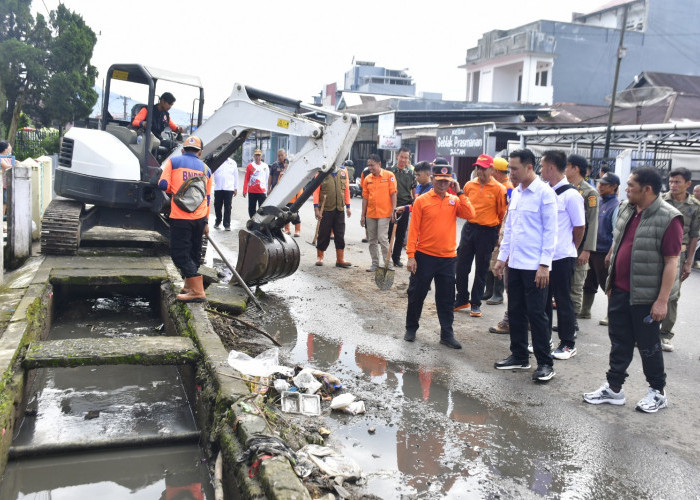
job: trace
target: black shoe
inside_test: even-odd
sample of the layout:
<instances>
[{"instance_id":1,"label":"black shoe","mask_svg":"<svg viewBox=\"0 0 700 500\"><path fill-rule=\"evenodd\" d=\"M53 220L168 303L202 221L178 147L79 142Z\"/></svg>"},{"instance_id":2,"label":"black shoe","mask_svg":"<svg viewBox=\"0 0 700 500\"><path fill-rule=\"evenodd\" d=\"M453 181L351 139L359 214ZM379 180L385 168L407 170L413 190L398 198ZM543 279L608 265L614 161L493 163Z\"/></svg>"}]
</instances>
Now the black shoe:
<instances>
[{"instance_id":1,"label":"black shoe","mask_svg":"<svg viewBox=\"0 0 700 500\"><path fill-rule=\"evenodd\" d=\"M393 260L394 266L401 268L399 267L404 267L404 264L400 261L402 260Z\"/></svg>"},{"instance_id":2,"label":"black shoe","mask_svg":"<svg viewBox=\"0 0 700 500\"><path fill-rule=\"evenodd\" d=\"M555 372L552 366L548 365L538 365L538 367L532 376L532 381L540 381L545 382L550 380L555 376Z\"/></svg>"},{"instance_id":3,"label":"black shoe","mask_svg":"<svg viewBox=\"0 0 700 500\"><path fill-rule=\"evenodd\" d=\"M221 224L220 222L216 222L214 225L215 230L216 229L219 229Z\"/></svg>"},{"instance_id":4,"label":"black shoe","mask_svg":"<svg viewBox=\"0 0 700 500\"><path fill-rule=\"evenodd\" d=\"M414 342L416 337L416 332L414 331L406 330L405 332L404 339L405 341L410 342Z\"/></svg>"},{"instance_id":5,"label":"black shoe","mask_svg":"<svg viewBox=\"0 0 700 500\"><path fill-rule=\"evenodd\" d=\"M462 349L462 348L461 344L453 337L449 337L451 338L441 338L440 343L441 344L454 349Z\"/></svg>"},{"instance_id":6,"label":"black shoe","mask_svg":"<svg viewBox=\"0 0 700 500\"><path fill-rule=\"evenodd\" d=\"M529 369L531 366L528 360L518 360L512 355L507 358L503 360L494 363L494 368L501 370L516 369Z\"/></svg>"}]
</instances>

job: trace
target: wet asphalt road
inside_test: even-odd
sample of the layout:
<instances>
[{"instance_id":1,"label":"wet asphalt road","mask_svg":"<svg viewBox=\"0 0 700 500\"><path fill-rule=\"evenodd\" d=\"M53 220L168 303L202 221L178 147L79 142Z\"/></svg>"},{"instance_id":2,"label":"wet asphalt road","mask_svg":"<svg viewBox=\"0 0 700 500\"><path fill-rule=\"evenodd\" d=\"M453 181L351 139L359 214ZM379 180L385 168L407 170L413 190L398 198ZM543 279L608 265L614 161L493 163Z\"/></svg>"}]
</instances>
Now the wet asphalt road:
<instances>
[{"instance_id":1,"label":"wet asphalt road","mask_svg":"<svg viewBox=\"0 0 700 500\"><path fill-rule=\"evenodd\" d=\"M378 292L369 273L364 272L370 261L359 220L361 200L352 199L353 216L348 220L346 258L355 265L349 271L335 268L332 242L323 267L314 266L316 249L307 243L313 238L315 223L310 202L301 209L302 237L297 239L302 255L299 271L292 277L265 285L269 316L260 320L271 332L279 331L290 361L307 362L341 375L346 387L370 401L367 416L333 418L331 424L336 445L358 460L368 474L368 490L382 497L452 498L513 497L612 498L700 498L699 464L700 354L695 305L700 294L700 271L695 270L683 286L674 341L676 352L664 354L668 379L669 408L651 416L633 410L647 389L637 353L629 371L630 376L625 386L627 404L620 407L586 405L580 395L593 390L604 382L609 346L606 327L599 326L597 320L605 316L606 297L600 291L593 306L593 320L582 320L576 358L555 363L556 377L545 386L532 383L529 372L500 372L493 369L493 362L508 355L508 337L487 333L502 316L505 306L482 306L482 319L458 313L455 322L456 335L465 348L457 352L438 345L439 330L431 294L427 299L416 344L402 341L408 272L399 268L392 291ZM234 231L213 231L212 236L234 255L237 247L237 230L247 219L247 199L234 198ZM371 425L376 434L366 432Z\"/></svg>"}]
</instances>

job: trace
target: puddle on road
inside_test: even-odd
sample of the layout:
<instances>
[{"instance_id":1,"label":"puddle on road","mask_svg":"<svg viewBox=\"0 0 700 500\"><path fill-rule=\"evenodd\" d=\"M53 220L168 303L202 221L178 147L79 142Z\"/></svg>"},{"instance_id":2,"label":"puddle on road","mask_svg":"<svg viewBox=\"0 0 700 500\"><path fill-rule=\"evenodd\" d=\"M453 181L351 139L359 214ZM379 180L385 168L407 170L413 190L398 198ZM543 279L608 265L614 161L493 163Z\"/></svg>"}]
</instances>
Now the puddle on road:
<instances>
[{"instance_id":1,"label":"puddle on road","mask_svg":"<svg viewBox=\"0 0 700 500\"><path fill-rule=\"evenodd\" d=\"M350 341L333 340L347 338L341 332L354 331L362 332L362 322L341 298L317 289L325 287L306 275L292 283L282 281L267 285L264 302L268 315L259 319L263 325L287 349L285 363L310 365L338 376L346 389L365 401L368 410L366 415L354 416L334 412L317 425L324 425L332 431L328 444L359 462L368 480L362 491L384 498L521 498L525 497L620 498L620 483L613 473L586 461L590 458L576 449L576 445L531 424L518 414L518 409L525 401L505 402L503 409L490 407L475 396L454 389L448 372L407 363L389 361L375 352L386 352L386 346L377 345L374 353L365 352ZM626 497L645 497L644 492L625 482ZM305 286L312 280L317 298L311 303ZM338 317L339 306L344 305L341 322ZM308 331L329 333L323 336Z\"/></svg>"},{"instance_id":2,"label":"puddle on road","mask_svg":"<svg viewBox=\"0 0 700 500\"><path fill-rule=\"evenodd\" d=\"M162 322L156 305L156 301L149 297L137 297L121 295L110 295L110 296L79 298L70 299L56 306L56 315L48 339L55 340L85 338L125 338L139 336L163 335L159 328Z\"/></svg>"},{"instance_id":3,"label":"puddle on road","mask_svg":"<svg viewBox=\"0 0 700 500\"><path fill-rule=\"evenodd\" d=\"M12 461L8 464L0 489L0 500L12 500L24 498L50 498L54 500L94 499L113 500L128 498L133 500L182 499L204 500L214 498L206 463L199 447L191 445L129 450L121 450L25 460Z\"/></svg>"}]
</instances>

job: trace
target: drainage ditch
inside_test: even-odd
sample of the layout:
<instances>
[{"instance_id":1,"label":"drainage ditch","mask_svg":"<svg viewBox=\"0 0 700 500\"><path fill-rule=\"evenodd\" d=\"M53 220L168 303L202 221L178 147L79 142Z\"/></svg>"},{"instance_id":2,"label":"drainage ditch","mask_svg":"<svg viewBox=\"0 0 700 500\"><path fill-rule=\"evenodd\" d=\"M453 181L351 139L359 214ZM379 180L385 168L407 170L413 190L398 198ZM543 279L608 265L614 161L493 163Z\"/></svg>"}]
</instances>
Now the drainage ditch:
<instances>
[{"instance_id":1,"label":"drainage ditch","mask_svg":"<svg viewBox=\"0 0 700 500\"><path fill-rule=\"evenodd\" d=\"M155 364L110 364L97 366L82 361L93 342L140 342L149 337L153 341L175 335L168 325L167 310L161 303L159 286L130 285L102 287L57 285L53 291L53 304L44 348L56 342L66 342L81 352L73 368L70 359L57 360L34 353L34 367L25 372L24 397L18 413L7 465L0 489L0 499L13 499L26 497L73 498L178 498L214 499L208 464L201 446L194 399L195 386L193 365L172 361L167 354L151 354ZM105 358L105 352L96 357Z\"/></svg>"}]
</instances>

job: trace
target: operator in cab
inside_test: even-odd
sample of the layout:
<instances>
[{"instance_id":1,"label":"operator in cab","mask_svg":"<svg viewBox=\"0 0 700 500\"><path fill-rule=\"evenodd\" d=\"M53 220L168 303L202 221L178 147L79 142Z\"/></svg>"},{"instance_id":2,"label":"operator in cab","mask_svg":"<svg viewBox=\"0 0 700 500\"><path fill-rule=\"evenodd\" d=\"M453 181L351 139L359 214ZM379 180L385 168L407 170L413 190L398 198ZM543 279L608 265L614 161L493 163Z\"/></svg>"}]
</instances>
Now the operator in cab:
<instances>
[{"instance_id":1,"label":"operator in cab","mask_svg":"<svg viewBox=\"0 0 700 500\"><path fill-rule=\"evenodd\" d=\"M159 140L163 140L161 136L167 125L173 132L182 132L183 128L175 124L170 118L169 111L173 106L176 99L170 92L164 92L160 97L158 104L153 108L154 114L152 121L152 132ZM148 107L144 106L137 114L132 121L132 126L136 128L144 128L145 130L148 111Z\"/></svg>"},{"instance_id":2,"label":"operator in cab","mask_svg":"<svg viewBox=\"0 0 700 500\"><path fill-rule=\"evenodd\" d=\"M212 172L201 160L203 144L199 137L189 136L183 143L182 155L170 157L163 165L163 172L159 181L159 188L171 195L171 210L169 218L170 230L170 249L172 261L185 279L185 285L176 299L184 302L206 302L206 296L204 291L202 275L198 272L202 247L203 236L209 234L208 220L209 216L212 184ZM189 207L181 208L176 201L178 195L182 194L181 187L186 191L189 179L200 176L206 176L206 194L198 205L199 198Z\"/></svg>"}]
</instances>

